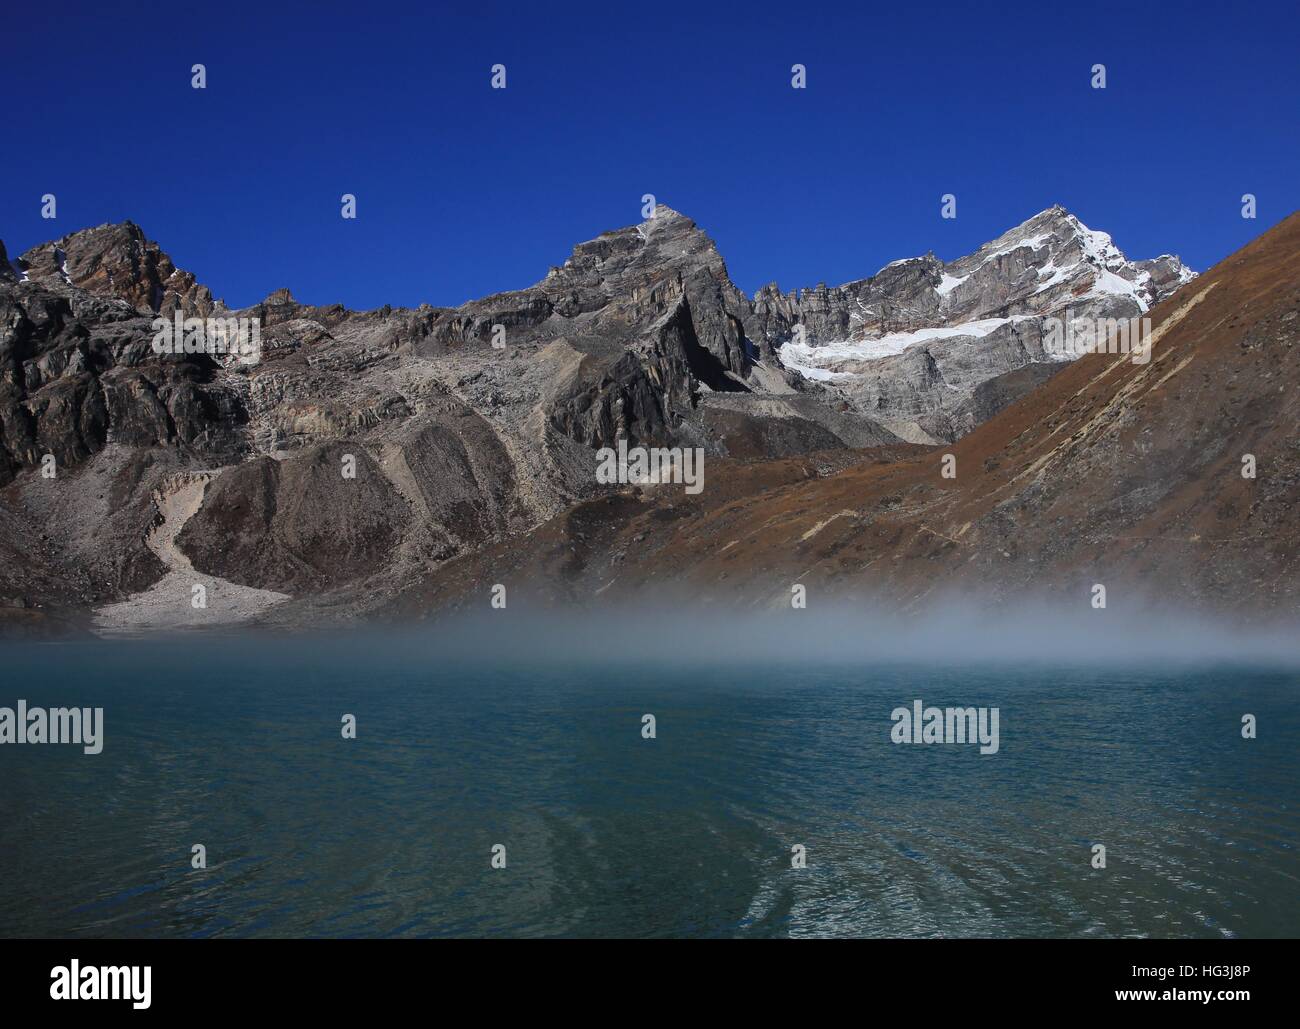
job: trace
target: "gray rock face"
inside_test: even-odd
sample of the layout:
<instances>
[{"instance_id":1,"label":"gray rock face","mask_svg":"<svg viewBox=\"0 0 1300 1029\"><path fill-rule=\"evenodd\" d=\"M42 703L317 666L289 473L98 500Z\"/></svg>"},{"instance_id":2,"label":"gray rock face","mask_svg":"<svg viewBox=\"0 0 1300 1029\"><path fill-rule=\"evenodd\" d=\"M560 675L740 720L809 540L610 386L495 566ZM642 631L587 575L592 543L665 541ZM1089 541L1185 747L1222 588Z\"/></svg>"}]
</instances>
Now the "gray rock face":
<instances>
[{"instance_id":1,"label":"gray rock face","mask_svg":"<svg viewBox=\"0 0 1300 1029\"><path fill-rule=\"evenodd\" d=\"M689 219L661 205L653 217L639 225L609 233L574 248L572 255L532 289L492 296L434 316L415 350L422 354L446 354L471 345L490 346L494 333L503 332L507 346L525 340L529 345L559 343L581 355L580 365L554 400L548 423L575 441L600 448L622 437L635 442L663 442L675 438L681 425L699 406L701 392L745 392L753 364L743 325L750 303L728 278L726 268L712 241Z\"/></svg>"},{"instance_id":2,"label":"gray rock face","mask_svg":"<svg viewBox=\"0 0 1300 1029\"><path fill-rule=\"evenodd\" d=\"M162 360L152 353L150 320L122 301L103 299L62 283L53 291L34 281L0 286L0 485L22 468L38 465L45 455L52 455L61 469L74 465L106 446L110 435L129 446L183 445L230 457L240 452L239 425L245 420L239 396L217 380L215 364L203 354Z\"/></svg>"}]
</instances>

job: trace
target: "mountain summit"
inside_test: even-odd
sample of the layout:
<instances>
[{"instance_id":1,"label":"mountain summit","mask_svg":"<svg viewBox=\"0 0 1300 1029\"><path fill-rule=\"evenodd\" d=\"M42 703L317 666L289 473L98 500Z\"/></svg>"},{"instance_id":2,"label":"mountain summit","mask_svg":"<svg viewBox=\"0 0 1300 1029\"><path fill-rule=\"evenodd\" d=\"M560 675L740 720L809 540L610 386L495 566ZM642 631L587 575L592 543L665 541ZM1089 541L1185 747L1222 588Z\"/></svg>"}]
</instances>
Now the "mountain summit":
<instances>
[{"instance_id":1,"label":"mountain summit","mask_svg":"<svg viewBox=\"0 0 1300 1029\"><path fill-rule=\"evenodd\" d=\"M870 279L783 295L772 285L759 292L754 303L761 330L779 349L783 363L845 395L857 407L907 439L924 443L959 437L991 414L989 398L1035 385L1053 372L1052 363L1079 356L1053 347L1043 331L1045 318L1129 319L1142 314L1196 276L1173 256L1130 262L1106 233L1090 230L1065 209L1057 205L1034 216L969 255L944 264L932 254L893 262ZM796 323L806 327L803 341L792 335Z\"/></svg>"},{"instance_id":2,"label":"mountain summit","mask_svg":"<svg viewBox=\"0 0 1300 1029\"><path fill-rule=\"evenodd\" d=\"M216 307L209 289L197 283L193 275L177 268L158 244L147 239L142 229L130 220L75 232L58 240L34 247L22 255L17 264L25 280L46 283L65 283L95 294L118 297L138 309L146 309L169 317L178 311L184 316L207 317Z\"/></svg>"}]
</instances>

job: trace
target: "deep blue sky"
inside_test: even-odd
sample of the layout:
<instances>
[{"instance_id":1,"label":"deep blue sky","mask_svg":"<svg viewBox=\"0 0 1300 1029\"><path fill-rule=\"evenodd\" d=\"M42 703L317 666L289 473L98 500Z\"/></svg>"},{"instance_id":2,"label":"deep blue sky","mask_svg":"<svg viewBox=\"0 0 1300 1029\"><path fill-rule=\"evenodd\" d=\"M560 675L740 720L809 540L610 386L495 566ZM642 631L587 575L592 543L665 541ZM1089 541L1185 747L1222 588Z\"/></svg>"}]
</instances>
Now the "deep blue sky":
<instances>
[{"instance_id":1,"label":"deep blue sky","mask_svg":"<svg viewBox=\"0 0 1300 1029\"><path fill-rule=\"evenodd\" d=\"M734 280L748 292L775 278L785 289L864 277L891 260L932 249L945 260L963 254L1051 203L1061 202L1136 258L1174 251L1200 271L1300 206L1300 72L1297 4L1188 4L770 3L433 4L109 3L7 4L0 71L5 107L0 159L0 234L11 254L81 227L130 218L233 307L250 304L283 285L307 303L447 305L536 282L578 242L637 221L643 192L691 216L716 239ZM41 194L57 194L58 221L39 218ZM1240 218L1240 195L1258 195L1258 221ZM341 219L339 196L357 194L359 219ZM957 194L958 219L940 220L939 197ZM508 89L489 89L491 64L507 65ZM190 66L207 64L208 89L190 89ZM1108 89L1089 88L1091 65L1107 65ZM790 88L790 66L807 65L808 89Z\"/></svg>"}]
</instances>

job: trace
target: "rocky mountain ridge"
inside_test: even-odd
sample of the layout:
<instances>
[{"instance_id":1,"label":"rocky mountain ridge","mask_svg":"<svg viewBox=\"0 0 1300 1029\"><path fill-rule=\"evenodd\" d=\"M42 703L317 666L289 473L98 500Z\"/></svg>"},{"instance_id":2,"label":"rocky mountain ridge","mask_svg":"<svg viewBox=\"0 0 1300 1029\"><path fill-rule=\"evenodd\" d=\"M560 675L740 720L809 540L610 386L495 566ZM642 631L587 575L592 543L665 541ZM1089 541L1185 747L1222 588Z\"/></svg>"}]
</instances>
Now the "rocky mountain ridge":
<instances>
[{"instance_id":1,"label":"rocky mountain ridge","mask_svg":"<svg viewBox=\"0 0 1300 1029\"><path fill-rule=\"evenodd\" d=\"M402 598L393 613L416 618L432 610L473 610L493 582L511 582L520 605L532 609L639 606L649 598L693 609L791 611L791 589L800 585L809 599L795 619L827 610L916 616L955 602L965 611L1048 611L1100 625L1113 611L1133 630L1162 615L1214 614L1244 625L1293 624L1300 611L1300 539L1293 530L1300 501L1300 456L1294 415L1300 383L1300 213L1295 213L1152 309L1151 356L1144 364L1122 354L1087 354L949 447L879 447L838 468L819 467L817 455L715 465L708 489L698 497L663 488L617 499L585 501L532 532L528 547L496 544L456 559Z\"/></svg>"},{"instance_id":2,"label":"rocky mountain ridge","mask_svg":"<svg viewBox=\"0 0 1300 1029\"><path fill-rule=\"evenodd\" d=\"M957 436L1015 399L1058 368L1025 343L1024 329L1009 342L991 333L990 359L964 364L949 356L942 338L813 382L783 360L799 323L813 352L881 338L931 319L1015 318L1071 301L1116 310L1160 297L1186 274L1173 258L1134 266L1098 245L1101 269L1063 211L1045 212L975 255L941 266L928 258L901 262L834 295L855 306L842 318L806 292L777 302L764 290L752 301L732 283L716 246L691 220L661 205L651 219L582 244L534 286L449 308L354 310L300 303L282 288L251 307L233 312L130 222L85 230L0 261L0 513L0 546L15 557L0 574L0 596L20 608L106 609L128 618L130 601L174 579L172 560L241 590L241 603L313 603L322 595L354 617L386 607L443 564L497 541L518 538L581 502L608 494L594 479L594 449L617 442L701 447L715 460L784 459L812 455L823 472L853 461L855 449ZM157 355L151 347L153 318L255 317L261 325L261 362L239 367L202 353ZM182 524L168 527L168 548L145 545L169 510L194 508ZM1129 284L1128 296L1090 296L1102 271ZM176 598L154 596L136 607L160 618ZM933 396L965 391L959 418ZM259 614L236 605L227 613L233 621ZM940 369L917 378L915 361Z\"/></svg>"}]
</instances>

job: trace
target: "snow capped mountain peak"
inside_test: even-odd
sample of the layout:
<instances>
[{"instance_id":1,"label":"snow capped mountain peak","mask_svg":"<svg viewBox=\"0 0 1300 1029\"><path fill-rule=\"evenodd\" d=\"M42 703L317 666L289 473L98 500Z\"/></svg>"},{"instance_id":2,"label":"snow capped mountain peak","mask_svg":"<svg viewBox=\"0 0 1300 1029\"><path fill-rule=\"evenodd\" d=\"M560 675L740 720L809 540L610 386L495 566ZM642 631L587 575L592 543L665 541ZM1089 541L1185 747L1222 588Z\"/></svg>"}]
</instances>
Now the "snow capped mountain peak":
<instances>
[{"instance_id":1,"label":"snow capped mountain peak","mask_svg":"<svg viewBox=\"0 0 1300 1029\"><path fill-rule=\"evenodd\" d=\"M1130 261L1107 232L1092 229L1063 207L1054 204L965 256L945 263L931 256L892 262L870 279L787 296L769 290L758 313L766 317L768 307L789 306L789 320L805 326L800 337L776 341L782 361L806 376L863 399L877 413L897 399L877 395L884 362L913 358L939 376L935 396L965 396L971 381L989 378L1027 363L1057 362L1075 357L1044 344L1046 318L1101 318L1126 320L1137 317L1196 276L1176 257L1167 255L1147 260ZM903 407L918 401L911 397L896 402Z\"/></svg>"},{"instance_id":2,"label":"snow capped mountain peak","mask_svg":"<svg viewBox=\"0 0 1300 1029\"><path fill-rule=\"evenodd\" d=\"M1097 266L1113 270L1123 265L1126 259L1108 233L1091 230L1074 215L1061 206L1057 205L1038 213L980 248L974 254L951 263L971 262L979 264L1014 253L1024 247L1033 252L1049 247L1054 258L1058 252L1076 248L1082 258Z\"/></svg>"},{"instance_id":3,"label":"snow capped mountain peak","mask_svg":"<svg viewBox=\"0 0 1300 1029\"><path fill-rule=\"evenodd\" d=\"M1130 299L1143 313L1167 293L1195 276L1177 258L1166 255L1149 261L1130 261L1107 232L1091 229L1065 208L1057 205L1038 213L982 247L973 254L947 264L936 291L954 307L965 307L971 291L964 286L969 281L985 284L995 278L1006 288L1001 299L1027 301L1031 307L1042 307L1035 297L1050 305L1064 299L1079 301L1117 295Z\"/></svg>"}]
</instances>

